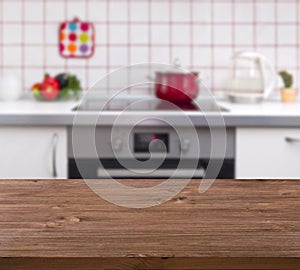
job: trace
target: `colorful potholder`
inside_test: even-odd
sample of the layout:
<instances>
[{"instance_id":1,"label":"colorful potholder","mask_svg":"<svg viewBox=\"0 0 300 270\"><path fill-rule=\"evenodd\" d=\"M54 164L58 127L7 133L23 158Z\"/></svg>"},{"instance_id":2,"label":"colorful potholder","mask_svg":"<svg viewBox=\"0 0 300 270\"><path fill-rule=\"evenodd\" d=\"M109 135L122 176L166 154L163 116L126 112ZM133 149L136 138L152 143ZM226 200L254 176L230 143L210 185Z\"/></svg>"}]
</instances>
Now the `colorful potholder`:
<instances>
[{"instance_id":1,"label":"colorful potholder","mask_svg":"<svg viewBox=\"0 0 300 270\"><path fill-rule=\"evenodd\" d=\"M95 29L93 24L89 22L84 22L77 19L72 20L74 21L67 21L62 23L59 28L59 51L61 56L65 58L87 58L91 57L94 53L95 47Z\"/></svg>"}]
</instances>

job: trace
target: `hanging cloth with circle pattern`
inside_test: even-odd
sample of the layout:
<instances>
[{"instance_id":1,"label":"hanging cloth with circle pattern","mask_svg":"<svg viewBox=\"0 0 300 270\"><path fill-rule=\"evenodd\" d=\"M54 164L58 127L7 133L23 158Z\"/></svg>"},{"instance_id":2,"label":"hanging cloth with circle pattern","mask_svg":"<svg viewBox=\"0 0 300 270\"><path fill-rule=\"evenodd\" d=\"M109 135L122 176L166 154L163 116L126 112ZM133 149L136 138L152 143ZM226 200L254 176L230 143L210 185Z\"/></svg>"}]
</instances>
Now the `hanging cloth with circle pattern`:
<instances>
[{"instance_id":1,"label":"hanging cloth with circle pattern","mask_svg":"<svg viewBox=\"0 0 300 270\"><path fill-rule=\"evenodd\" d=\"M94 54L95 48L95 28L93 23L81 21L77 18L72 21L66 21L60 24L59 29L59 51L61 56L65 58L90 58Z\"/></svg>"}]
</instances>

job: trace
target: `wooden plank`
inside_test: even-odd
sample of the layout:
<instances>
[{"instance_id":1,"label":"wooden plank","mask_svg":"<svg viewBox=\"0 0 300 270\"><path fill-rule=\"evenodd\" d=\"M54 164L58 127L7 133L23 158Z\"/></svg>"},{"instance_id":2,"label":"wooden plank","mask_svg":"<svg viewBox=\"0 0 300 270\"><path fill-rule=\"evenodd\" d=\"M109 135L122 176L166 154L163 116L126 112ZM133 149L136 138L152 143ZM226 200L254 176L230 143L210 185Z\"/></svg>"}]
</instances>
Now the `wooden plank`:
<instances>
[{"instance_id":1,"label":"wooden plank","mask_svg":"<svg viewBox=\"0 0 300 270\"><path fill-rule=\"evenodd\" d=\"M131 209L118 206L105 201L90 190L83 180L0 180L0 269L31 269L35 268L46 269L224 269L300 269L300 181L219 180L204 194L197 193L200 180L192 180L184 190L169 201L161 205L143 209ZM122 180L123 184L143 187L160 183L160 180Z\"/></svg>"},{"instance_id":2,"label":"wooden plank","mask_svg":"<svg viewBox=\"0 0 300 270\"><path fill-rule=\"evenodd\" d=\"M137 269L158 270L162 269L181 270L233 270L250 270L254 269L267 270L276 269L281 270L286 269L295 270L299 270L299 258L215 258L143 258L7 258L3 259L0 259L0 265L6 267L0 269L11 270L38 269L49 270L76 269L87 269L91 270L108 269Z\"/></svg>"}]
</instances>

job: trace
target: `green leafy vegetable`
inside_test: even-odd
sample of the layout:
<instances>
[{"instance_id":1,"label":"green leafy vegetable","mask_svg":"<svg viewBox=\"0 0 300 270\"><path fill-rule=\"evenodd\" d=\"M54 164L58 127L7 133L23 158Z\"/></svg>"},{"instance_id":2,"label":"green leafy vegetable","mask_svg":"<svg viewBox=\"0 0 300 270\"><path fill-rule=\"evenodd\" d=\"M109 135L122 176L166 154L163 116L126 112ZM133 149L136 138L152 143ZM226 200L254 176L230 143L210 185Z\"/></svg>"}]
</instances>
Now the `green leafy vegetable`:
<instances>
[{"instance_id":1,"label":"green leafy vegetable","mask_svg":"<svg viewBox=\"0 0 300 270\"><path fill-rule=\"evenodd\" d=\"M81 84L79 79L74 75L69 75L67 85L60 90L60 98L64 100L70 99L70 98L74 97L75 99L79 99L80 97L80 93L82 90Z\"/></svg>"}]
</instances>

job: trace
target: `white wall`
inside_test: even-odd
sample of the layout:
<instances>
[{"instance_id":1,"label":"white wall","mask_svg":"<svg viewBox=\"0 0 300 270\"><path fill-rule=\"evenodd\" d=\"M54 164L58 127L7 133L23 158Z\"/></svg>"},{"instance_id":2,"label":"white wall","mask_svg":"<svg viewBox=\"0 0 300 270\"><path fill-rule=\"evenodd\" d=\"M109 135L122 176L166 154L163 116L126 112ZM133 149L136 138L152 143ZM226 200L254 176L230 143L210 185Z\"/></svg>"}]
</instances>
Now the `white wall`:
<instances>
[{"instance_id":1,"label":"white wall","mask_svg":"<svg viewBox=\"0 0 300 270\"><path fill-rule=\"evenodd\" d=\"M0 70L16 74L22 81L22 85L27 89L36 81L41 79L45 72L55 73L66 70L76 73L81 79L85 88L91 87L92 83L104 74L121 66L150 61L165 63L171 63L175 56L180 57L182 64L188 68L199 70L210 86L214 89L222 88L227 75L229 60L234 51L247 49L260 51L270 58L276 69L287 69L296 75L296 85L300 76L300 57L299 53L300 35L300 1L268 0L245 0L235 1L217 0L213 1L191 0L187 1L181 0L69 0L0 0ZM59 22L72 19L74 16L94 22L96 27L96 52L93 58L86 60L65 60L59 56L57 36Z\"/></svg>"}]
</instances>

